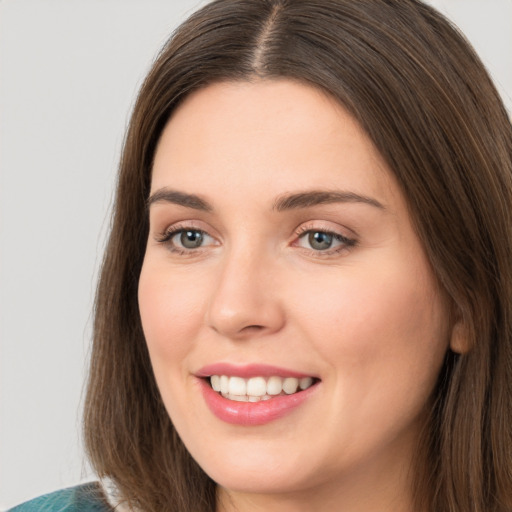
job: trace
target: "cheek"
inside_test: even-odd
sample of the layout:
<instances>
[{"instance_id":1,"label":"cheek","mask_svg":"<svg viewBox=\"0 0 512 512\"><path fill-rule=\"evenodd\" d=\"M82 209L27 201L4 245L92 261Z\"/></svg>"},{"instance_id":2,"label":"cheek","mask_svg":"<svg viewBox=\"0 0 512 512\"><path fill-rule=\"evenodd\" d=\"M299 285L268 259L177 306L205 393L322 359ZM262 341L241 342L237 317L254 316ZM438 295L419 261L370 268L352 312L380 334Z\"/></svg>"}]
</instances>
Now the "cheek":
<instances>
[{"instance_id":1,"label":"cheek","mask_svg":"<svg viewBox=\"0 0 512 512\"><path fill-rule=\"evenodd\" d=\"M139 282L138 300L144 334L157 379L159 368L168 364L179 365L192 348L195 333L201 324L202 307L198 307L203 298L204 292L200 287L193 285L188 279L181 282L177 279L176 274L149 261L144 263ZM181 340L187 340L186 344Z\"/></svg>"},{"instance_id":2,"label":"cheek","mask_svg":"<svg viewBox=\"0 0 512 512\"><path fill-rule=\"evenodd\" d=\"M408 268L406 264L387 267L382 265L369 266L361 271L350 269L345 276L326 281L329 285L323 288L322 293L314 294L301 293L302 328L307 332L321 358L329 362L337 381L335 385L341 398L347 400L348 389L353 403L372 403L373 408L388 407L396 400L398 406L413 402L419 405L426 401L434 385L448 346L447 304L438 291L426 265L415 265Z\"/></svg>"},{"instance_id":3,"label":"cheek","mask_svg":"<svg viewBox=\"0 0 512 512\"><path fill-rule=\"evenodd\" d=\"M406 271L405 266L387 271L381 266L378 271L350 272L346 278L337 280L337 285L324 289L322 293L304 300L301 306L303 313L302 330L306 331L317 353L328 365L325 384L333 393L331 403L334 429L345 441L346 457L356 460L359 455L391 444L399 439L413 439L422 423L421 418L436 382L448 344L445 302L438 295L428 272Z\"/></svg>"},{"instance_id":4,"label":"cheek","mask_svg":"<svg viewBox=\"0 0 512 512\"><path fill-rule=\"evenodd\" d=\"M142 325L156 382L168 413L176 428L186 430L187 417L191 415L196 416L196 412L189 407L192 397L188 395L192 389L183 385L191 380L190 369L188 362L196 347L198 332L202 324L203 314L201 304L204 300L205 291L201 286L201 280L180 279L180 273L170 271L168 264L160 264L149 258L144 263L139 282L138 298Z\"/></svg>"}]
</instances>

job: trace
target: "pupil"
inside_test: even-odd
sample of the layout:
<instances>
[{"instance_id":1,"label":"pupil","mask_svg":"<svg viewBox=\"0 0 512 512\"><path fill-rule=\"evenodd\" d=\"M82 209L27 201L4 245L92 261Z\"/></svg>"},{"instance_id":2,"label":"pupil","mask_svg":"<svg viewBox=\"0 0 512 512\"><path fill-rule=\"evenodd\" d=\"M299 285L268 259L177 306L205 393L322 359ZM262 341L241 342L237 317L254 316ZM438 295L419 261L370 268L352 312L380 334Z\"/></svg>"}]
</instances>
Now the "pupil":
<instances>
[{"instance_id":1,"label":"pupil","mask_svg":"<svg viewBox=\"0 0 512 512\"><path fill-rule=\"evenodd\" d=\"M309 234L309 242L312 248L318 250L325 250L331 248L333 236L327 233L321 232L313 232Z\"/></svg>"},{"instance_id":2,"label":"pupil","mask_svg":"<svg viewBox=\"0 0 512 512\"><path fill-rule=\"evenodd\" d=\"M202 244L203 238L203 234L199 231L183 231L180 237L180 241L183 247L192 249L198 247Z\"/></svg>"}]
</instances>

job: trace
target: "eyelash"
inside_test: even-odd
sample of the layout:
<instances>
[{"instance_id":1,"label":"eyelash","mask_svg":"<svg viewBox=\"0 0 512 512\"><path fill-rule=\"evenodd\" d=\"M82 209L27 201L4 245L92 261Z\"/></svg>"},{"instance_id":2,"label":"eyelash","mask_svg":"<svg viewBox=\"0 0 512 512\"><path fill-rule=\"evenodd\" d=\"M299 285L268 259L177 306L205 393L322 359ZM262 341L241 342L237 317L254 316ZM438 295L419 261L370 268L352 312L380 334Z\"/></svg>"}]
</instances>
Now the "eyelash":
<instances>
[{"instance_id":1,"label":"eyelash","mask_svg":"<svg viewBox=\"0 0 512 512\"><path fill-rule=\"evenodd\" d=\"M343 236L339 233L332 230L305 225L298 228L294 234L297 238L294 242L295 247L299 240L303 239L307 235L313 233L321 233L330 236L341 244L335 247L324 250L317 250L310 248L301 248L305 251L317 257L326 257L334 255L347 250L357 245L357 240ZM167 229L156 238L157 242L167 246L170 251L181 256L192 256L206 250L202 247L188 249L179 247L174 244L172 240L176 235L187 231L194 232L212 238L207 232L199 228L189 225L176 225Z\"/></svg>"},{"instance_id":2,"label":"eyelash","mask_svg":"<svg viewBox=\"0 0 512 512\"><path fill-rule=\"evenodd\" d=\"M324 250L317 250L310 248L303 248L303 250L307 251L315 257L327 257L339 254L340 253L349 250L357 245L357 240L355 239L346 237L338 232L309 225L303 225L296 230L295 234L298 240L293 243L297 245L297 241L312 233L320 233L331 236L336 241L340 242L340 245L335 247Z\"/></svg>"},{"instance_id":3,"label":"eyelash","mask_svg":"<svg viewBox=\"0 0 512 512\"><path fill-rule=\"evenodd\" d=\"M189 256L194 255L205 249L201 247L195 249L187 249L176 246L171 240L178 234L188 231L198 233L204 236L205 235L212 238L206 231L190 225L176 225L167 229L156 238L157 242L167 246L170 251L181 256Z\"/></svg>"}]
</instances>

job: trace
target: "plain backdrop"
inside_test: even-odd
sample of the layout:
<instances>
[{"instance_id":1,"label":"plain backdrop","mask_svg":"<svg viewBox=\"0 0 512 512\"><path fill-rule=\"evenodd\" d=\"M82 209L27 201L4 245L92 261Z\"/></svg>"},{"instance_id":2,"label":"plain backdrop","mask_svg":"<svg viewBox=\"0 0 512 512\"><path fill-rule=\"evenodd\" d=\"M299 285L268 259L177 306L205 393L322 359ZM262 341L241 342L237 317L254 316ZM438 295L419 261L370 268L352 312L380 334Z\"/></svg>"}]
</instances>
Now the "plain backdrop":
<instances>
[{"instance_id":1,"label":"plain backdrop","mask_svg":"<svg viewBox=\"0 0 512 512\"><path fill-rule=\"evenodd\" d=\"M204 0L0 0L0 510L39 494L95 478L84 461L80 437L80 413L91 328L91 312L97 272L108 227L116 169L124 132L137 90L154 57L174 28ZM493 75L510 113L512 109L512 0L430 0L466 33Z\"/></svg>"}]
</instances>

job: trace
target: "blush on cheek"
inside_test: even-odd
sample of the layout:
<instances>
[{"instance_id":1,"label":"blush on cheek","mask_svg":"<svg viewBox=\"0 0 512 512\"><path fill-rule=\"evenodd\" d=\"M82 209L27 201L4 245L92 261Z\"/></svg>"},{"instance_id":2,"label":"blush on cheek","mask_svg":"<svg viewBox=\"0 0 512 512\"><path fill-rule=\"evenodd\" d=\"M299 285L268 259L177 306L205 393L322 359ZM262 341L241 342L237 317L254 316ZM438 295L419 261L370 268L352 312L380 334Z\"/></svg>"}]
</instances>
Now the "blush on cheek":
<instances>
[{"instance_id":1,"label":"blush on cheek","mask_svg":"<svg viewBox=\"0 0 512 512\"><path fill-rule=\"evenodd\" d=\"M153 361L160 360L169 364L185 356L191 349L198 337L197 333L202 327L203 316L201 305L206 300L200 286L194 286L189 282L187 286L177 281L176 277L165 273L165 269L149 269L146 273L143 266L139 283L138 298L142 325L147 345Z\"/></svg>"},{"instance_id":2,"label":"blush on cheek","mask_svg":"<svg viewBox=\"0 0 512 512\"><path fill-rule=\"evenodd\" d=\"M438 365L439 353L442 357L448 344L447 306L430 275L402 268L386 272L386 268L377 266L368 269L364 276L351 276L345 280L341 279L327 290L323 289L321 296L306 297L303 304L305 318L316 319L307 323L317 327L315 339L331 340L318 345L317 350L332 359L337 357L365 369L382 368L382 361L390 359L389 366L390 372L407 356L418 354L418 361L414 357L407 363L421 365L425 363L423 354L434 359L433 363ZM417 276L414 280L408 279L411 275Z\"/></svg>"}]
</instances>

